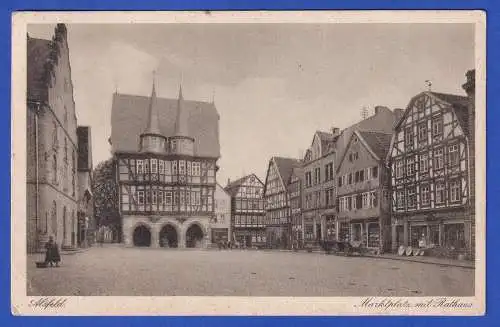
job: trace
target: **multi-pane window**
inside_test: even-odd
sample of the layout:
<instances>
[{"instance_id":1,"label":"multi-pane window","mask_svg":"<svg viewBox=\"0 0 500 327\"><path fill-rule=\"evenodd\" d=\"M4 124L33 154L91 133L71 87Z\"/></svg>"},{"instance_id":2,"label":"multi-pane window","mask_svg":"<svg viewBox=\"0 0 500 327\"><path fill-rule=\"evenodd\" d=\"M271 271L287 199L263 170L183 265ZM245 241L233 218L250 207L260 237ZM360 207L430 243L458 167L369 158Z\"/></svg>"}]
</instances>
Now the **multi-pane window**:
<instances>
[{"instance_id":1,"label":"multi-pane window","mask_svg":"<svg viewBox=\"0 0 500 327\"><path fill-rule=\"evenodd\" d=\"M414 208L416 205L416 194L415 187L409 187L407 190L407 202L408 208Z\"/></svg>"},{"instance_id":2,"label":"multi-pane window","mask_svg":"<svg viewBox=\"0 0 500 327\"><path fill-rule=\"evenodd\" d=\"M312 174L309 170L309 172L306 172L305 176L306 180L306 187L310 187L312 184Z\"/></svg>"},{"instance_id":3,"label":"multi-pane window","mask_svg":"<svg viewBox=\"0 0 500 327\"><path fill-rule=\"evenodd\" d=\"M353 183L353 178L352 173L349 173L348 176L348 183L349 185Z\"/></svg>"},{"instance_id":4,"label":"multi-pane window","mask_svg":"<svg viewBox=\"0 0 500 327\"><path fill-rule=\"evenodd\" d=\"M411 176L415 174L415 158L413 157L408 157L406 160L406 168L407 176Z\"/></svg>"},{"instance_id":5,"label":"multi-pane window","mask_svg":"<svg viewBox=\"0 0 500 327\"><path fill-rule=\"evenodd\" d=\"M408 148L413 148L413 144L414 140L413 135L413 128L411 127L406 127L404 136L405 146Z\"/></svg>"},{"instance_id":6,"label":"multi-pane window","mask_svg":"<svg viewBox=\"0 0 500 327\"><path fill-rule=\"evenodd\" d=\"M427 143L427 132L428 134L427 127L427 122L425 122L418 125L418 142L421 143Z\"/></svg>"},{"instance_id":7,"label":"multi-pane window","mask_svg":"<svg viewBox=\"0 0 500 327\"><path fill-rule=\"evenodd\" d=\"M436 191L435 189L436 195L435 193L436 204L441 204L445 202L445 195L446 197L445 190L445 186L444 182L437 182L435 185Z\"/></svg>"},{"instance_id":8,"label":"multi-pane window","mask_svg":"<svg viewBox=\"0 0 500 327\"><path fill-rule=\"evenodd\" d=\"M151 173L156 174L158 172L157 169L158 165L157 167L157 159L151 159Z\"/></svg>"},{"instance_id":9,"label":"multi-pane window","mask_svg":"<svg viewBox=\"0 0 500 327\"><path fill-rule=\"evenodd\" d=\"M331 162L326 165L325 166L325 181L328 181L333 179L334 178L333 163L334 162Z\"/></svg>"},{"instance_id":10,"label":"multi-pane window","mask_svg":"<svg viewBox=\"0 0 500 327\"><path fill-rule=\"evenodd\" d=\"M451 166L455 166L459 165L459 146L458 144L454 144L454 145L449 146L448 150L449 152L449 157L448 164Z\"/></svg>"},{"instance_id":11,"label":"multi-pane window","mask_svg":"<svg viewBox=\"0 0 500 327\"><path fill-rule=\"evenodd\" d=\"M365 208L369 208L369 193L367 192L362 194L362 207Z\"/></svg>"},{"instance_id":12,"label":"multi-pane window","mask_svg":"<svg viewBox=\"0 0 500 327\"><path fill-rule=\"evenodd\" d=\"M456 180L452 180L450 183L450 201L453 202L459 202L461 199L461 187L460 182L457 178Z\"/></svg>"},{"instance_id":13,"label":"multi-pane window","mask_svg":"<svg viewBox=\"0 0 500 327\"><path fill-rule=\"evenodd\" d=\"M442 169L444 166L444 160L443 149L441 148L439 149L434 150L434 164L433 162L434 167L432 168L437 169Z\"/></svg>"},{"instance_id":14,"label":"multi-pane window","mask_svg":"<svg viewBox=\"0 0 500 327\"><path fill-rule=\"evenodd\" d=\"M396 193L396 206L399 208L403 208L404 206L404 191L402 190L398 190Z\"/></svg>"},{"instance_id":15,"label":"multi-pane window","mask_svg":"<svg viewBox=\"0 0 500 327\"><path fill-rule=\"evenodd\" d=\"M371 191L370 194L370 207L374 208L378 206L378 192L376 191Z\"/></svg>"},{"instance_id":16,"label":"multi-pane window","mask_svg":"<svg viewBox=\"0 0 500 327\"><path fill-rule=\"evenodd\" d=\"M374 166L373 168L372 166L371 173L371 178L374 179L378 178L378 166Z\"/></svg>"},{"instance_id":17,"label":"multi-pane window","mask_svg":"<svg viewBox=\"0 0 500 327\"><path fill-rule=\"evenodd\" d=\"M137 160L136 163L136 173L138 174L142 174L144 173L143 168L143 160Z\"/></svg>"},{"instance_id":18,"label":"multi-pane window","mask_svg":"<svg viewBox=\"0 0 500 327\"><path fill-rule=\"evenodd\" d=\"M424 206L429 204L430 200L430 190L429 185L425 184L424 184L420 186L420 188L421 204L424 205Z\"/></svg>"},{"instance_id":19,"label":"multi-pane window","mask_svg":"<svg viewBox=\"0 0 500 327\"><path fill-rule=\"evenodd\" d=\"M428 154L424 153L426 154L421 154L419 157L419 170L421 173L426 172L427 172L429 167L428 158Z\"/></svg>"},{"instance_id":20,"label":"multi-pane window","mask_svg":"<svg viewBox=\"0 0 500 327\"><path fill-rule=\"evenodd\" d=\"M327 189L325 193L325 202L327 206L333 206L335 202L334 191L334 189L332 188L328 189Z\"/></svg>"},{"instance_id":21,"label":"multi-pane window","mask_svg":"<svg viewBox=\"0 0 500 327\"><path fill-rule=\"evenodd\" d=\"M443 125L442 118L440 117L436 118L435 117L432 121L432 134L433 138L439 138L443 133Z\"/></svg>"},{"instance_id":22,"label":"multi-pane window","mask_svg":"<svg viewBox=\"0 0 500 327\"><path fill-rule=\"evenodd\" d=\"M147 174L149 173L149 160L145 159L147 160L144 160L144 173Z\"/></svg>"},{"instance_id":23,"label":"multi-pane window","mask_svg":"<svg viewBox=\"0 0 500 327\"><path fill-rule=\"evenodd\" d=\"M158 203L159 205L163 205L164 199L164 192L161 190L159 190L158 193Z\"/></svg>"},{"instance_id":24,"label":"multi-pane window","mask_svg":"<svg viewBox=\"0 0 500 327\"><path fill-rule=\"evenodd\" d=\"M179 163L179 175L185 175L186 171L185 170L186 166L186 162L184 160L180 160Z\"/></svg>"},{"instance_id":25,"label":"multi-pane window","mask_svg":"<svg viewBox=\"0 0 500 327\"><path fill-rule=\"evenodd\" d=\"M192 165L192 175L195 176L200 176L200 162L193 162Z\"/></svg>"},{"instance_id":26,"label":"multi-pane window","mask_svg":"<svg viewBox=\"0 0 500 327\"><path fill-rule=\"evenodd\" d=\"M175 161L172 161L172 173L173 175L177 175L178 171L178 170L177 167L178 169L177 163L179 162Z\"/></svg>"},{"instance_id":27,"label":"multi-pane window","mask_svg":"<svg viewBox=\"0 0 500 327\"><path fill-rule=\"evenodd\" d=\"M144 191L138 191L137 194L137 201L139 205L143 205L144 203Z\"/></svg>"},{"instance_id":28,"label":"multi-pane window","mask_svg":"<svg viewBox=\"0 0 500 327\"><path fill-rule=\"evenodd\" d=\"M151 203L154 205L158 204L157 203L157 192L156 190L152 190Z\"/></svg>"},{"instance_id":29,"label":"multi-pane window","mask_svg":"<svg viewBox=\"0 0 500 327\"><path fill-rule=\"evenodd\" d=\"M320 168L318 167L314 169L314 185L319 184L320 180Z\"/></svg>"},{"instance_id":30,"label":"multi-pane window","mask_svg":"<svg viewBox=\"0 0 500 327\"><path fill-rule=\"evenodd\" d=\"M396 178L402 178L404 175L404 164L402 160L399 160L395 162L395 172Z\"/></svg>"},{"instance_id":31,"label":"multi-pane window","mask_svg":"<svg viewBox=\"0 0 500 327\"><path fill-rule=\"evenodd\" d=\"M339 176L338 179L338 187L341 187L342 185L342 176Z\"/></svg>"},{"instance_id":32,"label":"multi-pane window","mask_svg":"<svg viewBox=\"0 0 500 327\"><path fill-rule=\"evenodd\" d=\"M158 164L159 172L160 174L164 174L165 172L165 162L163 160L159 160Z\"/></svg>"}]
</instances>

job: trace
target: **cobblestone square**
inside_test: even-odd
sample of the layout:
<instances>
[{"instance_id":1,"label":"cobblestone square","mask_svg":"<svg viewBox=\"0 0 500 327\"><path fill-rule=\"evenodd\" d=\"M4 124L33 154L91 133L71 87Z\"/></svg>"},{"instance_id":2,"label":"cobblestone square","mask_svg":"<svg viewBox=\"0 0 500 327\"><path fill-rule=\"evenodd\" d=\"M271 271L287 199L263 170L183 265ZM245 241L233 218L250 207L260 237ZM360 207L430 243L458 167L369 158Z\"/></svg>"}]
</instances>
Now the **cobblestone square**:
<instances>
[{"instance_id":1,"label":"cobblestone square","mask_svg":"<svg viewBox=\"0 0 500 327\"><path fill-rule=\"evenodd\" d=\"M58 268L37 269L34 262L41 257L36 255L28 257L28 296L101 296L105 295L120 296L472 296L474 292L474 269L364 257L345 257L315 253L270 251L218 250L173 250L142 248L110 247L92 248L84 252L63 256L62 266Z\"/></svg>"}]
</instances>

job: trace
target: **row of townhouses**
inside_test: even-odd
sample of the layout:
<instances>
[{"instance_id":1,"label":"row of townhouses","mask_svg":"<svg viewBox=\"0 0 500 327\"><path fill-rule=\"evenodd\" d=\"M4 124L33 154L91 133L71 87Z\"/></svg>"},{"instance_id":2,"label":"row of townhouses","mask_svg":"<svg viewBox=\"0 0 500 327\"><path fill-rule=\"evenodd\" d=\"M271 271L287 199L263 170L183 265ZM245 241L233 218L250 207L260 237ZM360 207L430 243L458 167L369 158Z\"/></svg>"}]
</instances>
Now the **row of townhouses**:
<instances>
[{"instance_id":1,"label":"row of townhouses","mask_svg":"<svg viewBox=\"0 0 500 327\"><path fill-rule=\"evenodd\" d=\"M73 88L66 28L64 24L58 24L51 40L27 37L27 135L26 139L27 153L27 186L26 229L27 252L40 252L51 235L62 248L69 250L88 245L93 229L93 211L91 185L92 162L91 131L89 126L78 126L73 95Z\"/></svg>"},{"instance_id":2,"label":"row of townhouses","mask_svg":"<svg viewBox=\"0 0 500 327\"><path fill-rule=\"evenodd\" d=\"M327 132L317 131L313 136L311 145L301 159L272 157L269 161L263 192L265 203L265 224L267 246L284 247L313 245L322 240L335 240L357 242L377 251L394 251L400 246L419 246L423 241L426 246L460 249L473 255L475 238L474 144L475 122L475 70L466 73L466 83L462 86L468 96L455 95L426 91L413 97L405 110L399 109L391 110L385 107L375 107L374 115L342 130L335 128Z\"/></svg>"}]
</instances>

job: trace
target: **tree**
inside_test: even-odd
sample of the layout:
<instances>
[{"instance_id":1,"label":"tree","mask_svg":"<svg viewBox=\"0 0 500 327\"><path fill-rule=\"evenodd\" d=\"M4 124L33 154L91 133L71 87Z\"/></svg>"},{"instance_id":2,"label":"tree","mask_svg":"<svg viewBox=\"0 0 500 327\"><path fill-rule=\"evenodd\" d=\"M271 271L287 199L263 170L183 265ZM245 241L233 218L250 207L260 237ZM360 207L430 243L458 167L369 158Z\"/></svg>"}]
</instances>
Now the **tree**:
<instances>
[{"instance_id":1,"label":"tree","mask_svg":"<svg viewBox=\"0 0 500 327\"><path fill-rule=\"evenodd\" d=\"M98 164L93 173L92 186L92 190L94 197L94 211L97 227L107 226L116 230L121 231L121 221L119 212L118 189L116 178L116 160L112 158Z\"/></svg>"}]
</instances>

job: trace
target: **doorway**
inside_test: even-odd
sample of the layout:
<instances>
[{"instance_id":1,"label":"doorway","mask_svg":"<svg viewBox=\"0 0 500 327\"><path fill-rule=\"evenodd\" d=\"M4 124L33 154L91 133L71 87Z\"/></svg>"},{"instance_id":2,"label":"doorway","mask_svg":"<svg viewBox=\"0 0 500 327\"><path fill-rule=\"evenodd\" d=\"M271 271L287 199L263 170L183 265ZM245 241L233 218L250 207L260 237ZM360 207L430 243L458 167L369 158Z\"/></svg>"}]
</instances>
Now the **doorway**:
<instances>
[{"instance_id":1,"label":"doorway","mask_svg":"<svg viewBox=\"0 0 500 327\"><path fill-rule=\"evenodd\" d=\"M160 239L160 247L169 248L177 248L178 246L178 238L176 228L171 225L167 224L161 229L159 237Z\"/></svg>"},{"instance_id":2,"label":"doorway","mask_svg":"<svg viewBox=\"0 0 500 327\"><path fill-rule=\"evenodd\" d=\"M186 247L189 248L198 248L202 247L203 236L203 232L201 228L198 224L193 224L187 229L186 234Z\"/></svg>"},{"instance_id":3,"label":"doorway","mask_svg":"<svg viewBox=\"0 0 500 327\"><path fill-rule=\"evenodd\" d=\"M148 227L144 226L145 225L141 225L137 227L136 227L133 234L133 240L134 246L141 247L147 247L151 246L151 233Z\"/></svg>"}]
</instances>

